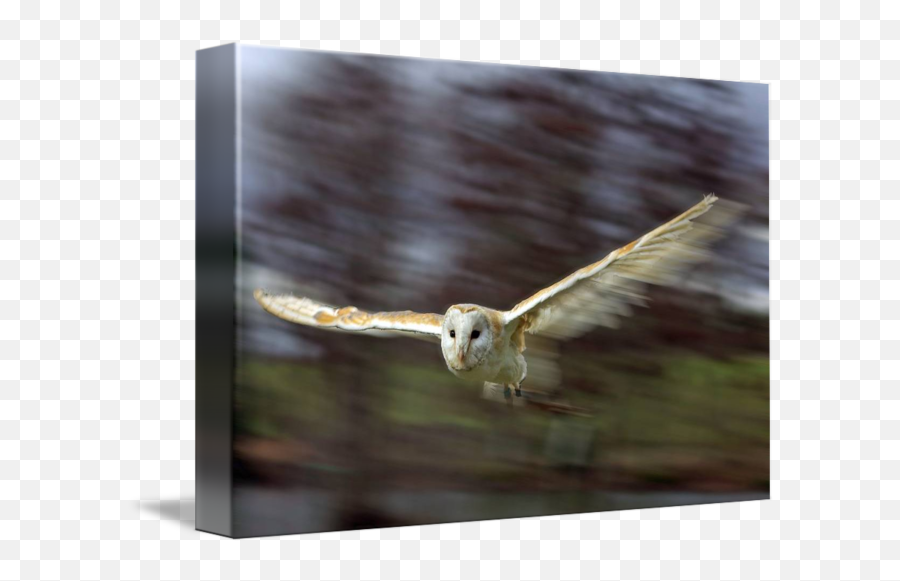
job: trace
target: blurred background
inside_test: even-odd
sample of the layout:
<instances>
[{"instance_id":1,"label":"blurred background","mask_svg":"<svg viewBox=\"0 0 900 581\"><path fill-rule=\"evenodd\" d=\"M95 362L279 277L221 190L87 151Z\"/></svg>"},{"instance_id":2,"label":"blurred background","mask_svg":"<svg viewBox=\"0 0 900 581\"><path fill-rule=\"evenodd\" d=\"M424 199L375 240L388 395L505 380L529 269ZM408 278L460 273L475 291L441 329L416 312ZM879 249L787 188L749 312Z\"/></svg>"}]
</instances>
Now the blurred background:
<instances>
[{"instance_id":1,"label":"blurred background","mask_svg":"<svg viewBox=\"0 0 900 581\"><path fill-rule=\"evenodd\" d=\"M769 484L768 197L768 93L766 85L242 47L241 198L239 213L238 348L235 423L235 515L238 536L362 528L767 498ZM331 332L293 325L265 313L251 297L255 286L368 310L411 310L442 313L453 303L471 302L502 310L684 211L710 192L746 206L745 214L714 247L714 259L689 272L679 287L649 288L650 308L636 310L618 329L600 328L558 347L560 375L552 386L577 413L535 406L511 407L481 398L482 386L461 381L447 371L438 346L424 341Z\"/></svg>"}]
</instances>

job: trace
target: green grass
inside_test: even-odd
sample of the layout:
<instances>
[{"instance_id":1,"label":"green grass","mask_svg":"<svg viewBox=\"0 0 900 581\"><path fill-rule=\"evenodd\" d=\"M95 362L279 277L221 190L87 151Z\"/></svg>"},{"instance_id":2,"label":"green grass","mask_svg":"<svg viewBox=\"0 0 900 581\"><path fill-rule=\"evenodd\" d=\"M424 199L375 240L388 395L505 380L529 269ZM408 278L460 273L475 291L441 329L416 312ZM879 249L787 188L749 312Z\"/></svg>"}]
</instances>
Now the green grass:
<instances>
[{"instance_id":1,"label":"green grass","mask_svg":"<svg viewBox=\"0 0 900 581\"><path fill-rule=\"evenodd\" d=\"M398 465L431 466L474 479L501 480L571 455L566 442L547 444L558 421L569 422L562 433L596 442L589 460L596 466L616 466L653 486L676 483L699 471L742 470L755 482L765 478L768 462L769 424L769 361L764 355L714 359L691 352L672 352L593 355L574 352L563 356L564 384L584 386L583 390L571 388L561 390L567 401L595 412L591 418L577 421L526 409L514 411L480 399L481 386L460 381L439 364L415 365L399 363L369 366L368 385L360 391L345 384L351 380L333 364L300 363L244 358L239 375L237 426L239 435L258 438L292 438L300 432L313 444L342 436L349 420L346 398L364 394L367 424L376 430L379 443L369 448ZM392 441L397 450L378 452L378 446ZM573 441L572 448L585 449Z\"/></svg>"}]
</instances>

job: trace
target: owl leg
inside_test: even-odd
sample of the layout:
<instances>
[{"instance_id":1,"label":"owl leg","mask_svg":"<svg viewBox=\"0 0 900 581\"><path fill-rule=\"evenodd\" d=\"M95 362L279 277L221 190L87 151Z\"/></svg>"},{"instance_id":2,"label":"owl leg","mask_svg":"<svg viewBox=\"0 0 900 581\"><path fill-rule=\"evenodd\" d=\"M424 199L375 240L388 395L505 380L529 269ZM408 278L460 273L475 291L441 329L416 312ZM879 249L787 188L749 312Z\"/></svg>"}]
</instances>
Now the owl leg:
<instances>
[{"instance_id":1,"label":"owl leg","mask_svg":"<svg viewBox=\"0 0 900 581\"><path fill-rule=\"evenodd\" d=\"M521 376L518 382L514 384L515 388L515 392L517 397L522 397L521 385L524 384L527 374L527 367L525 359L520 354L519 357L521 364Z\"/></svg>"},{"instance_id":2,"label":"owl leg","mask_svg":"<svg viewBox=\"0 0 900 581\"><path fill-rule=\"evenodd\" d=\"M505 399L509 400L511 397L511 390L509 384L505 384L504 387L504 395Z\"/></svg>"}]
</instances>

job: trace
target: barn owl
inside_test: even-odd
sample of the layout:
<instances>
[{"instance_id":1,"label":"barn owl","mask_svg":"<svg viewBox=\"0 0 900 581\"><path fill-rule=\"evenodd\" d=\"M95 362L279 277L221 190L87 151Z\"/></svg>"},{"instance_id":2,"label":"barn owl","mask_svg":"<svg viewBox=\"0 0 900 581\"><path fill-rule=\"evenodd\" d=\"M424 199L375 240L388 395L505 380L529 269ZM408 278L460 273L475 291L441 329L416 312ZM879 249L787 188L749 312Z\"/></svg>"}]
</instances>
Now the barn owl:
<instances>
[{"instance_id":1,"label":"barn owl","mask_svg":"<svg viewBox=\"0 0 900 581\"><path fill-rule=\"evenodd\" d=\"M449 371L463 379L503 386L505 398L510 399L512 390L521 397L521 386L527 375L525 334L539 334L558 339L573 338L600 324L615 326L619 316L628 314L630 304L643 304L639 288L645 284L672 284L680 268L705 256L704 246L719 230L712 225L694 222L709 211L717 200L716 195L709 195L687 211L598 261L583 267L522 301L509 310L502 311L474 304L451 305L443 315L408 311L388 312L366 312L351 306L338 308L301 297L271 294L259 288L254 293L256 300L268 312L287 321L315 327L347 331L365 331L378 335L409 334L439 340L444 360Z\"/></svg>"}]
</instances>

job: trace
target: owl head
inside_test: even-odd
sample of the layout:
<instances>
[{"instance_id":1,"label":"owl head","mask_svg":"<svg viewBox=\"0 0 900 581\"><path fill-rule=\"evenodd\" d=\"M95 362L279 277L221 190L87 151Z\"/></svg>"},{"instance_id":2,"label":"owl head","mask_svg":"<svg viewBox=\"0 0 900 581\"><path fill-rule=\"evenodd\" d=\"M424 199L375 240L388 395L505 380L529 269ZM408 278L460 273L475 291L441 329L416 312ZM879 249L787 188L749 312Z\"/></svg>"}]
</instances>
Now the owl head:
<instances>
[{"instance_id":1,"label":"owl head","mask_svg":"<svg viewBox=\"0 0 900 581\"><path fill-rule=\"evenodd\" d=\"M441 345L443 354L448 367L456 371L468 371L480 365L487 356L492 346L493 338L493 330L487 315L481 306L467 305L455 305L449 308L445 315L442 326Z\"/></svg>"}]
</instances>

